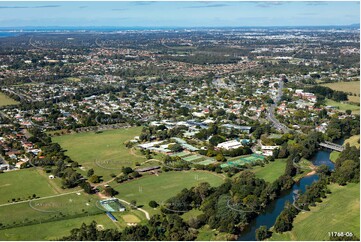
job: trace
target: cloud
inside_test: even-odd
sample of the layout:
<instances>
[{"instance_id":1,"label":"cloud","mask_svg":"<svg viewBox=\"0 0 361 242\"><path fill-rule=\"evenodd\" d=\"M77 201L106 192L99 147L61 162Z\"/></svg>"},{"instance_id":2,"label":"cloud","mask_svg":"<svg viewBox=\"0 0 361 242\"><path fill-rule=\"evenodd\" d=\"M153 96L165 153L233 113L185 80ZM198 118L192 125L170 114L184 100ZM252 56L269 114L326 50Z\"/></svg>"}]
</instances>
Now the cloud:
<instances>
[{"instance_id":1,"label":"cloud","mask_svg":"<svg viewBox=\"0 0 361 242\"><path fill-rule=\"evenodd\" d=\"M319 1L319 2L314 1L316 2L310 1L306 3L308 4L306 5L313 6L328 5L328 3Z\"/></svg>"},{"instance_id":2,"label":"cloud","mask_svg":"<svg viewBox=\"0 0 361 242\"><path fill-rule=\"evenodd\" d=\"M38 6L0 6L0 9L22 9L37 8L56 8L61 6L59 5L42 5Z\"/></svg>"},{"instance_id":3,"label":"cloud","mask_svg":"<svg viewBox=\"0 0 361 242\"><path fill-rule=\"evenodd\" d=\"M267 8L274 6L279 6L284 4L288 2L273 1L275 2L255 2L253 3L257 3L256 7Z\"/></svg>"},{"instance_id":4,"label":"cloud","mask_svg":"<svg viewBox=\"0 0 361 242\"><path fill-rule=\"evenodd\" d=\"M316 13L303 13L298 15L305 16L314 16L319 14Z\"/></svg>"},{"instance_id":5,"label":"cloud","mask_svg":"<svg viewBox=\"0 0 361 242\"><path fill-rule=\"evenodd\" d=\"M89 7L87 6L79 6L80 9L83 9Z\"/></svg>"},{"instance_id":6,"label":"cloud","mask_svg":"<svg viewBox=\"0 0 361 242\"><path fill-rule=\"evenodd\" d=\"M135 5L149 5L155 3L155 1L136 1L132 3Z\"/></svg>"},{"instance_id":7,"label":"cloud","mask_svg":"<svg viewBox=\"0 0 361 242\"><path fill-rule=\"evenodd\" d=\"M202 5L188 6L183 8L210 8L225 7L230 5L226 4L223 4L223 3L221 4L212 4Z\"/></svg>"}]
</instances>

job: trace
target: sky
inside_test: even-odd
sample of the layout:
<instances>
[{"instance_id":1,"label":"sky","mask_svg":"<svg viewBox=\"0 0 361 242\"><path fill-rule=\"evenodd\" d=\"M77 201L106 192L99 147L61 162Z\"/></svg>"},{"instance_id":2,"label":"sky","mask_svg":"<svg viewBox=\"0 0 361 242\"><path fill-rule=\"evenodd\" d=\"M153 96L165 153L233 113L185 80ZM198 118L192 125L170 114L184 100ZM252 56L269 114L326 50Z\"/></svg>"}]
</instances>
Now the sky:
<instances>
[{"instance_id":1,"label":"sky","mask_svg":"<svg viewBox=\"0 0 361 242\"><path fill-rule=\"evenodd\" d=\"M0 1L0 27L48 26L93 26L140 27L217 27L228 26L233 27L256 26L310 26L358 24L360 20L360 6L358 1L349 2L345 1L337 2L288 2L284 1L272 2L261 1L255 2L200 1L188 2L161 2L157 1L139 2L132 1L124 2L90 2L86 1L74 2L43 1L39 2L13 2Z\"/></svg>"}]
</instances>

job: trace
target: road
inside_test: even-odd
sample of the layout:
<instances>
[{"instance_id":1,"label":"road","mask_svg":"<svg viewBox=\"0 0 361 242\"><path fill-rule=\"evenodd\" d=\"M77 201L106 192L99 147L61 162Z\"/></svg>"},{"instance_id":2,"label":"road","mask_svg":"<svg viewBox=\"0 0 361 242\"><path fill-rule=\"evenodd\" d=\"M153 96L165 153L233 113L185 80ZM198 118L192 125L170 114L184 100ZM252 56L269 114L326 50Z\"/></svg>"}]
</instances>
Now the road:
<instances>
[{"instance_id":1,"label":"road","mask_svg":"<svg viewBox=\"0 0 361 242\"><path fill-rule=\"evenodd\" d=\"M281 99L283 92L282 93L283 85L284 84L282 80L279 81L278 93L274 101L274 104L271 104L269 108L268 107L267 119L272 122L275 127L279 130L280 130L284 133L288 133L290 130L288 127L281 123L276 119L274 115L274 111L277 106L277 104Z\"/></svg>"}]
</instances>

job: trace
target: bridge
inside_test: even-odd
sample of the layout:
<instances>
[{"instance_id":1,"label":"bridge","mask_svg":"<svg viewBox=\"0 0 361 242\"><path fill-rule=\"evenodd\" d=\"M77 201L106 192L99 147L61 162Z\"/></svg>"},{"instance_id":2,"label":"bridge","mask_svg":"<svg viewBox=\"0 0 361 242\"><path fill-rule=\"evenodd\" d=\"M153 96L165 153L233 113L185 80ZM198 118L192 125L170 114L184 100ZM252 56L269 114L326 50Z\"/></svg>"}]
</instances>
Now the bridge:
<instances>
[{"instance_id":1,"label":"bridge","mask_svg":"<svg viewBox=\"0 0 361 242\"><path fill-rule=\"evenodd\" d=\"M334 150L341 152L345 149L343 146L330 142L326 141L319 144L322 147Z\"/></svg>"}]
</instances>

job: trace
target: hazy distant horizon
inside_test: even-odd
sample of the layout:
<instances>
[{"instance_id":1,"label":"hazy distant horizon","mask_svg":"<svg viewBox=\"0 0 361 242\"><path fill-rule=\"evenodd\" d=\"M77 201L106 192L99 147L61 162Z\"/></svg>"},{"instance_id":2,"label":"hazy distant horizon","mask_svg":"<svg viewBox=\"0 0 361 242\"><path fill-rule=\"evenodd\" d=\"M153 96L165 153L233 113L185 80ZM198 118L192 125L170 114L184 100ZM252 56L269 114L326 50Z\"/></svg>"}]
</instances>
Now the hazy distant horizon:
<instances>
[{"instance_id":1,"label":"hazy distant horizon","mask_svg":"<svg viewBox=\"0 0 361 242\"><path fill-rule=\"evenodd\" d=\"M190 28L205 27L209 28L224 27L273 27L338 26L355 24L359 23L360 15L360 6L358 1L327 2L323 1L288 2L282 1L274 2L264 1L252 2L248 1L234 2L221 1L217 2L161 2L139 1L117 2L65 2L50 1L46 2L0 2L0 28L51 27L104 27L133 28L137 27L148 28Z\"/></svg>"}]
</instances>

